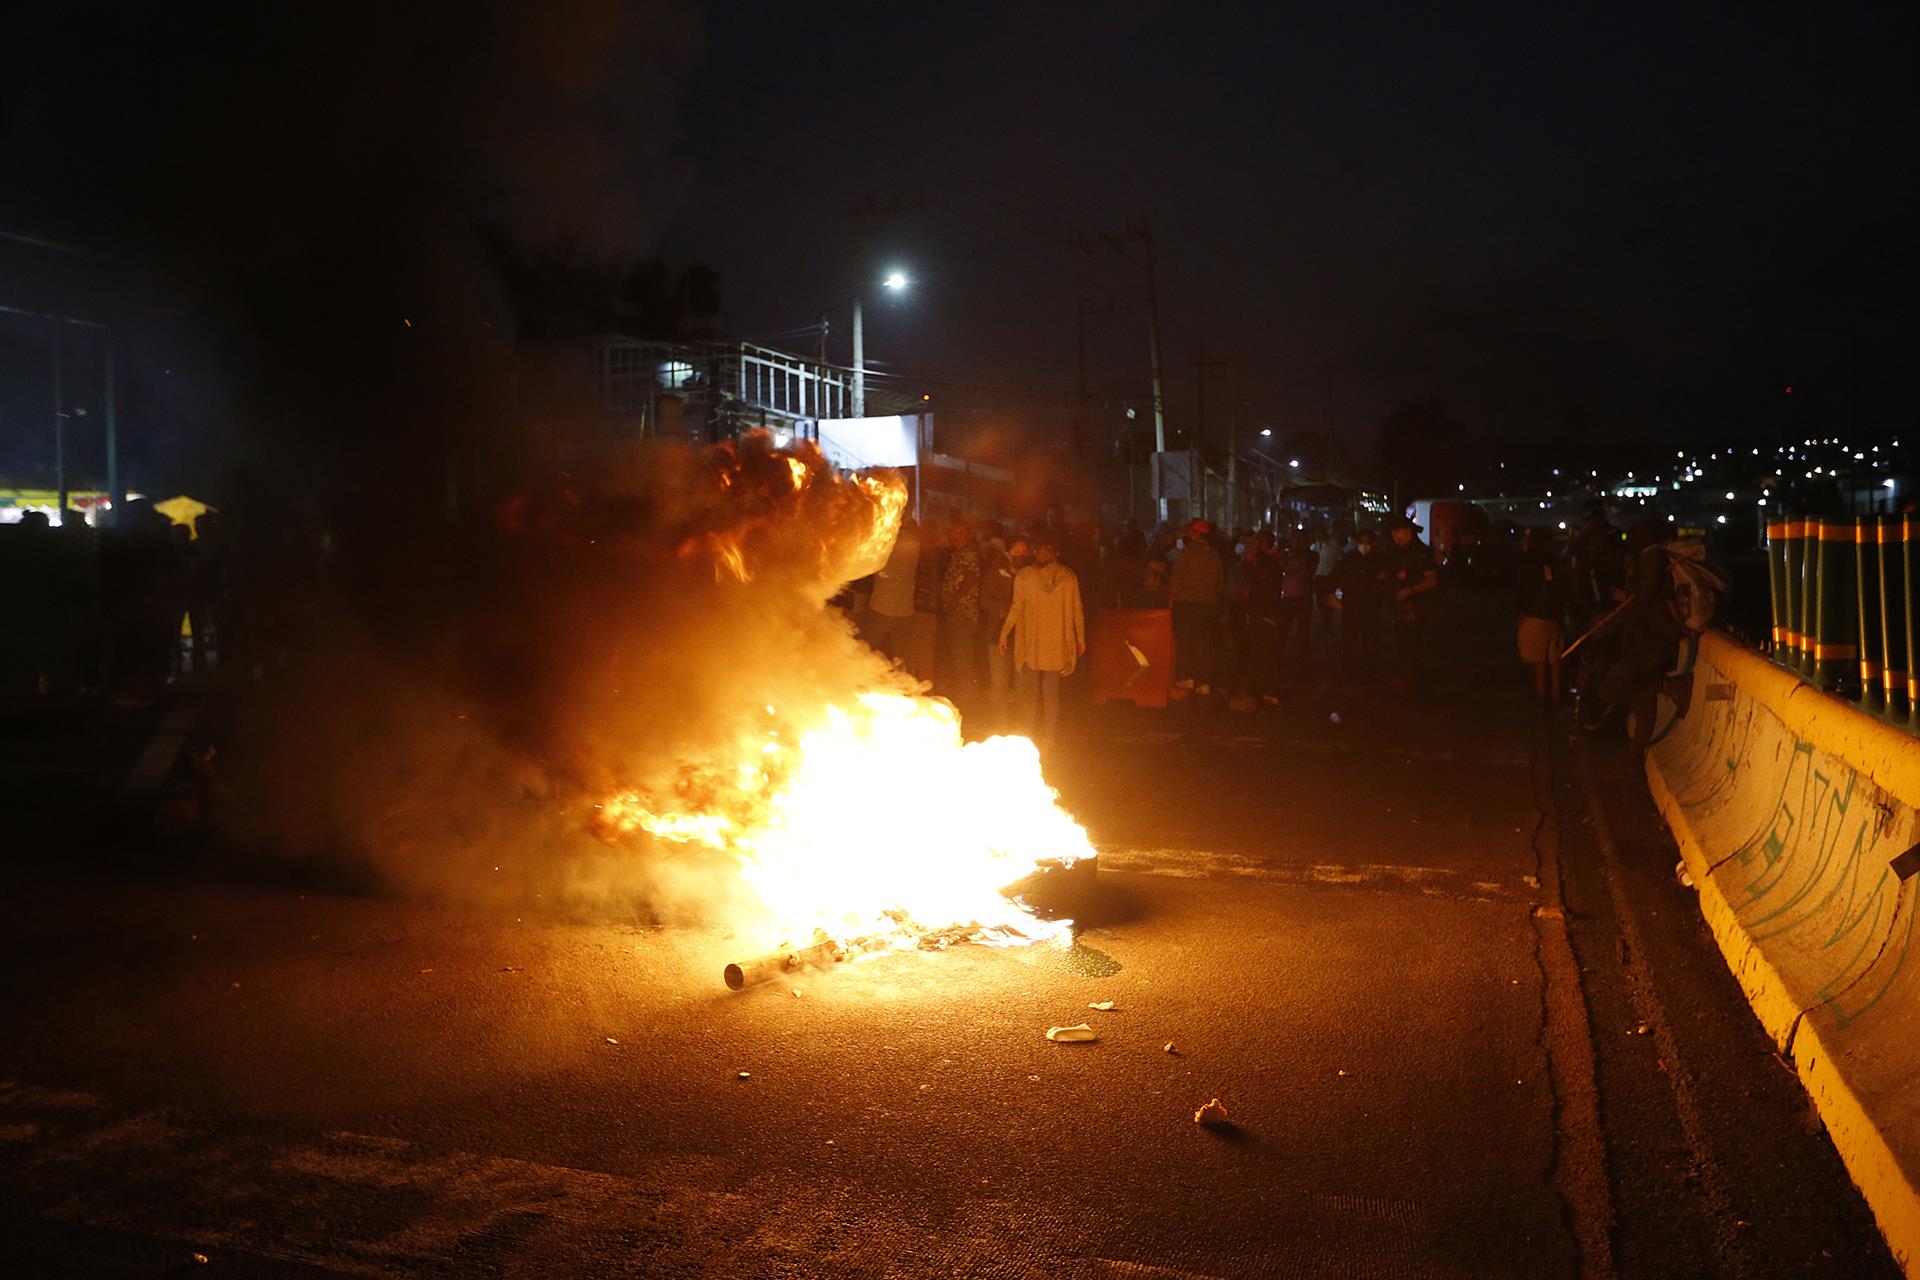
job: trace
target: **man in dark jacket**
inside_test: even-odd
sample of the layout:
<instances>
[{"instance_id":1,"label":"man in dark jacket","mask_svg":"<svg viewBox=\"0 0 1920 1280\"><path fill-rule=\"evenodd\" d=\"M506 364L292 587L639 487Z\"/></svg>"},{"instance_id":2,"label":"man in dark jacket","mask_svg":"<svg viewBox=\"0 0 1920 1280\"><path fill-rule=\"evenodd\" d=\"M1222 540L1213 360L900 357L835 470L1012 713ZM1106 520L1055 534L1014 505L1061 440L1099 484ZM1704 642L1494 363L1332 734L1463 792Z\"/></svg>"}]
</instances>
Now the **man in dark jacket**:
<instances>
[{"instance_id":1,"label":"man in dark jacket","mask_svg":"<svg viewBox=\"0 0 1920 1280\"><path fill-rule=\"evenodd\" d=\"M1552 705L1559 700L1563 642L1562 622L1567 606L1567 578L1565 566L1548 548L1548 531L1533 526L1525 531L1515 584L1518 609L1517 645L1521 659L1532 668L1535 697L1543 705Z\"/></svg>"},{"instance_id":2,"label":"man in dark jacket","mask_svg":"<svg viewBox=\"0 0 1920 1280\"><path fill-rule=\"evenodd\" d=\"M982 654L979 632L980 600L982 582L980 557L969 523L958 517L950 524L948 557L941 578L939 616L944 648L940 657L942 682L949 697L964 710L971 710L977 683L977 670Z\"/></svg>"},{"instance_id":3,"label":"man in dark jacket","mask_svg":"<svg viewBox=\"0 0 1920 1280\"><path fill-rule=\"evenodd\" d=\"M1390 686L1407 691L1417 691L1420 684L1426 623L1439 579L1437 563L1429 546L1418 538L1419 527L1402 515L1387 521L1391 541L1385 552L1389 571L1386 621L1387 656Z\"/></svg>"},{"instance_id":4,"label":"man in dark jacket","mask_svg":"<svg viewBox=\"0 0 1920 1280\"><path fill-rule=\"evenodd\" d=\"M1391 571L1386 557L1378 552L1374 530L1362 529L1355 533L1355 547L1340 559L1331 578L1337 595L1330 604L1340 615L1340 644L1343 675L1350 682L1363 682L1374 678L1383 606L1389 593L1386 585Z\"/></svg>"},{"instance_id":5,"label":"man in dark jacket","mask_svg":"<svg viewBox=\"0 0 1920 1280\"><path fill-rule=\"evenodd\" d=\"M1630 555L1625 606L1618 621L1619 652L1598 684L1599 705L1606 716L1620 716L1639 710L1637 746L1646 747L1646 735L1651 732L1656 694L1667 671L1674 662L1687 629L1677 609L1667 551L1659 542L1660 529L1648 521L1629 530L1626 549Z\"/></svg>"},{"instance_id":6,"label":"man in dark jacket","mask_svg":"<svg viewBox=\"0 0 1920 1280\"><path fill-rule=\"evenodd\" d=\"M1215 669L1225 582L1224 563L1212 540L1212 528L1208 521L1197 519L1188 524L1184 544L1173 565L1169 589L1175 638L1176 689L1209 696L1217 673Z\"/></svg>"},{"instance_id":7,"label":"man in dark jacket","mask_svg":"<svg viewBox=\"0 0 1920 1280\"><path fill-rule=\"evenodd\" d=\"M1274 548L1272 534L1264 530L1248 536L1241 559L1235 564L1234 593L1240 620L1236 649L1238 668L1235 691L1268 707L1277 705L1278 668L1277 663L1278 620L1281 607L1284 563Z\"/></svg>"},{"instance_id":8,"label":"man in dark jacket","mask_svg":"<svg viewBox=\"0 0 1920 1280\"><path fill-rule=\"evenodd\" d=\"M998 638L1012 601L1015 575L1031 561L1031 550L1025 538L1015 536L1009 548L997 536L988 539L983 548L979 590L980 634L986 661L986 721L996 732L1004 728L1010 716L1013 675L1011 656L999 649Z\"/></svg>"}]
</instances>

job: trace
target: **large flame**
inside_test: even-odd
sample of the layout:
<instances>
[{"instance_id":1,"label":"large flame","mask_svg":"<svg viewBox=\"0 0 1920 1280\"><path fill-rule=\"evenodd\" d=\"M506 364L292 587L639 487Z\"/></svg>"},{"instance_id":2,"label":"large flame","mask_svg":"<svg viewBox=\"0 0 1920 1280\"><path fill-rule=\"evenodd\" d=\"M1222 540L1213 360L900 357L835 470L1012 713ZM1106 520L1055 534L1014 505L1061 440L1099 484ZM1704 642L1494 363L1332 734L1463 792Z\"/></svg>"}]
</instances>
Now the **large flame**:
<instances>
[{"instance_id":1,"label":"large flame","mask_svg":"<svg viewBox=\"0 0 1920 1280\"><path fill-rule=\"evenodd\" d=\"M776 704L741 708L730 739L682 758L677 776L668 784L622 790L600 804L595 825L605 838L646 837L715 853L736 873L739 889L726 906L737 934L768 946L825 935L864 948L909 944L930 934L1006 944L1065 938L1068 923L1041 920L1001 891L1049 863L1070 863L1094 854L1084 830L1057 805L1032 742L1016 736L966 742L953 706L915 691L875 657L871 681L842 689L794 688ZM807 570L827 590L884 564L900 526L907 490L896 476L834 479L816 452L802 452L749 476L754 459L723 452L717 478L730 495L751 491L792 504L833 503L832 536L808 551ZM705 530L681 543L681 559L711 561L717 582L752 591L761 560L797 554L778 540L798 536L800 523L757 514L733 528ZM858 510L859 519L837 519L840 509Z\"/></svg>"},{"instance_id":2,"label":"large flame","mask_svg":"<svg viewBox=\"0 0 1920 1280\"><path fill-rule=\"evenodd\" d=\"M1067 922L1040 920L1001 890L1051 862L1070 863L1093 853L1084 830L1058 806L1030 740L1008 736L967 743L951 705L918 695L868 690L798 726L769 707L766 726L708 761L686 767L671 796L624 792L604 804L600 821L616 832L644 831L657 839L703 846L734 858L745 890L733 927L767 945L816 935L868 946L909 943L927 934L960 931L978 941L1007 944L1065 937Z\"/></svg>"}]
</instances>

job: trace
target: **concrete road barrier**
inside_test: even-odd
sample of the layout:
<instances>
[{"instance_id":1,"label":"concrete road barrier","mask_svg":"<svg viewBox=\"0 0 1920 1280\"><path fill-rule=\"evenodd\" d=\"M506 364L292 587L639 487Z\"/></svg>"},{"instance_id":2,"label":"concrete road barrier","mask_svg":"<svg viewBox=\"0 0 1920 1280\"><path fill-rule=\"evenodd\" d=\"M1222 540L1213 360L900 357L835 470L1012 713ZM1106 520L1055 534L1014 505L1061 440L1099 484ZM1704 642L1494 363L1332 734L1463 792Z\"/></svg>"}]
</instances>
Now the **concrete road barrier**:
<instances>
[{"instance_id":1,"label":"concrete road barrier","mask_svg":"<svg viewBox=\"0 0 1920 1280\"><path fill-rule=\"evenodd\" d=\"M1914 957L1914 873L1920 869L1920 740L1828 695L1717 633L1702 641L1686 716L1647 756L1649 786L1678 843L1710 928L1761 1022L1794 1065L1901 1265L1911 1275L1920 1251L1920 958Z\"/></svg>"}]
</instances>

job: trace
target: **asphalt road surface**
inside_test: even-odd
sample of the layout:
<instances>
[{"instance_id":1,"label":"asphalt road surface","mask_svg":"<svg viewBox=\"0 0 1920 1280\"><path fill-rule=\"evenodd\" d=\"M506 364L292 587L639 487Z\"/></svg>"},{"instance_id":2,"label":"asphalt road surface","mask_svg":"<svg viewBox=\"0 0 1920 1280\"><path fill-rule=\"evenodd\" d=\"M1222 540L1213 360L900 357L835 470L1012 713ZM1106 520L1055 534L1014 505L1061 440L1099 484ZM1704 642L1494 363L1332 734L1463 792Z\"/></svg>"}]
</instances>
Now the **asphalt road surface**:
<instances>
[{"instance_id":1,"label":"asphalt road surface","mask_svg":"<svg viewBox=\"0 0 1920 1280\"><path fill-rule=\"evenodd\" d=\"M1446 694L1419 708L1323 689L1270 714L1112 708L1080 724L1048 762L1049 775L1103 853L1074 946L894 953L735 995L719 982L733 943L696 930L499 915L301 887L261 888L184 875L12 865L0 907L0 1275L70 1276L1244 1277L1898 1276L1795 1080L1753 1022L1699 921L1625 743L1570 744L1502 693ZM1097 1043L1048 1043L1045 1028L1087 1020ZM1232 1126L1198 1127L1194 1109L1218 1096Z\"/></svg>"}]
</instances>

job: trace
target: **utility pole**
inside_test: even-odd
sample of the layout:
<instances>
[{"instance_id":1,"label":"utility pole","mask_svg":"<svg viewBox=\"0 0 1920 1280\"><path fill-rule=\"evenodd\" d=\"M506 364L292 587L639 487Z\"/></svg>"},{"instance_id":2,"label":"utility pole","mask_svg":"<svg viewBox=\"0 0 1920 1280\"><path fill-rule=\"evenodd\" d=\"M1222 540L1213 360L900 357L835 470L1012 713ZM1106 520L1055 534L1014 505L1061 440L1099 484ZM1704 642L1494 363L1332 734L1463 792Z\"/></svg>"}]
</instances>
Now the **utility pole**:
<instances>
[{"instance_id":1,"label":"utility pole","mask_svg":"<svg viewBox=\"0 0 1920 1280\"><path fill-rule=\"evenodd\" d=\"M1161 353L1161 335L1157 296L1157 281L1153 253L1154 240L1149 218L1143 215L1138 221L1116 231L1109 229L1094 233L1074 233L1068 240L1090 255L1097 244L1110 247L1131 262L1135 261L1127 246L1137 243L1142 246L1142 260L1134 264L1144 267L1149 315L1149 346L1156 454L1166 453L1165 401ZM1156 491L1160 518L1164 520L1169 515L1166 497Z\"/></svg>"},{"instance_id":2,"label":"utility pole","mask_svg":"<svg viewBox=\"0 0 1920 1280\"><path fill-rule=\"evenodd\" d=\"M864 363L863 314L861 298L857 293L853 300L852 318L853 378L851 417L858 419L864 417L865 370Z\"/></svg>"},{"instance_id":3,"label":"utility pole","mask_svg":"<svg viewBox=\"0 0 1920 1280\"><path fill-rule=\"evenodd\" d=\"M1165 437L1164 395L1161 356L1161 332L1157 298L1157 280L1154 265L1152 232L1147 218L1143 215L1140 221L1139 236L1143 244L1148 293L1150 354L1156 437L1156 449L1164 453L1166 446Z\"/></svg>"},{"instance_id":4,"label":"utility pole","mask_svg":"<svg viewBox=\"0 0 1920 1280\"><path fill-rule=\"evenodd\" d=\"M64 440L64 424L66 417L64 402L62 358L62 336L63 322L57 315L52 322L52 404L57 494L57 507L63 527L67 518L69 497L66 475Z\"/></svg>"},{"instance_id":5,"label":"utility pole","mask_svg":"<svg viewBox=\"0 0 1920 1280\"><path fill-rule=\"evenodd\" d=\"M1076 416L1076 445L1083 439L1087 428L1087 409L1090 397L1088 368L1087 343L1090 319L1132 310L1134 304L1132 299L1099 302L1083 300L1077 306L1077 378L1078 393Z\"/></svg>"},{"instance_id":6,"label":"utility pole","mask_svg":"<svg viewBox=\"0 0 1920 1280\"><path fill-rule=\"evenodd\" d=\"M124 498L120 484L118 461L115 361L112 330L103 328L104 352L104 403L108 506L109 520L123 508Z\"/></svg>"},{"instance_id":7,"label":"utility pole","mask_svg":"<svg viewBox=\"0 0 1920 1280\"><path fill-rule=\"evenodd\" d=\"M1197 389L1196 439L1194 451L1201 488L1202 515L1207 516L1210 503L1207 465L1204 452L1206 444L1206 385L1208 381L1223 375L1225 367L1232 363L1230 357L1218 356L1209 359L1205 354L1204 339L1197 342L1197 356L1189 363L1194 367ZM1229 461L1229 476L1233 475L1233 454L1230 440ZM1233 500L1230 492L1228 502L1228 517L1232 516Z\"/></svg>"}]
</instances>

